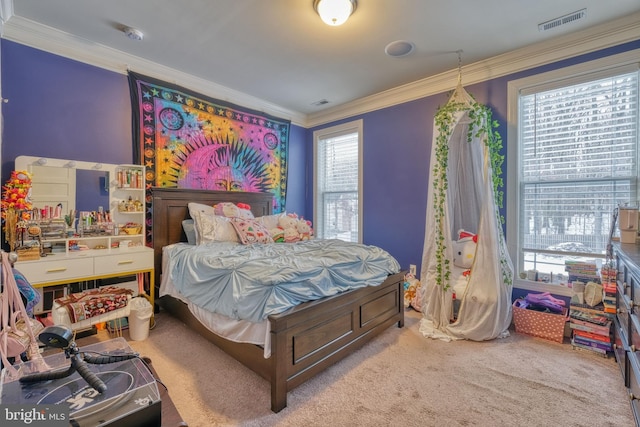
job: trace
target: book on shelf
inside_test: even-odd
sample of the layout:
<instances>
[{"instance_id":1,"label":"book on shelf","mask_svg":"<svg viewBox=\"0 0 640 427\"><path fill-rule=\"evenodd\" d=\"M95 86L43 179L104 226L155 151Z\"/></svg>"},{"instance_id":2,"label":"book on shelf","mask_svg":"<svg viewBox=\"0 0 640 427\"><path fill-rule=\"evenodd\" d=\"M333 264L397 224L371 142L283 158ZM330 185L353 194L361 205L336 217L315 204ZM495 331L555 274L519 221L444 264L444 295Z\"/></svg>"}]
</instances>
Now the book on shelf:
<instances>
[{"instance_id":1,"label":"book on shelf","mask_svg":"<svg viewBox=\"0 0 640 427\"><path fill-rule=\"evenodd\" d=\"M572 319L569 325L571 329L575 329L602 335L609 336L611 331L611 321L609 321L609 324L605 326L599 325L592 323L583 321L576 319Z\"/></svg>"},{"instance_id":2,"label":"book on shelf","mask_svg":"<svg viewBox=\"0 0 640 427\"><path fill-rule=\"evenodd\" d=\"M574 347L577 348L598 353L605 356L608 354L608 351L599 348L587 346L580 343L575 342L575 340L570 341Z\"/></svg>"},{"instance_id":3,"label":"book on shelf","mask_svg":"<svg viewBox=\"0 0 640 427\"><path fill-rule=\"evenodd\" d=\"M599 341L606 343L611 343L611 336L609 335L605 335L597 334L581 330L575 329L573 331L573 335L574 337L578 336L583 338L585 339L589 339Z\"/></svg>"},{"instance_id":4,"label":"book on shelf","mask_svg":"<svg viewBox=\"0 0 640 427\"><path fill-rule=\"evenodd\" d=\"M574 319L583 321L603 326L606 325L611 324L611 319L602 312L588 312L577 309L570 305L570 309L569 313L570 319Z\"/></svg>"},{"instance_id":5,"label":"book on shelf","mask_svg":"<svg viewBox=\"0 0 640 427\"><path fill-rule=\"evenodd\" d=\"M576 344L579 344L584 346L598 349L606 351L612 351L612 343L605 343L593 340L586 339L578 336L574 336L572 341Z\"/></svg>"}]
</instances>

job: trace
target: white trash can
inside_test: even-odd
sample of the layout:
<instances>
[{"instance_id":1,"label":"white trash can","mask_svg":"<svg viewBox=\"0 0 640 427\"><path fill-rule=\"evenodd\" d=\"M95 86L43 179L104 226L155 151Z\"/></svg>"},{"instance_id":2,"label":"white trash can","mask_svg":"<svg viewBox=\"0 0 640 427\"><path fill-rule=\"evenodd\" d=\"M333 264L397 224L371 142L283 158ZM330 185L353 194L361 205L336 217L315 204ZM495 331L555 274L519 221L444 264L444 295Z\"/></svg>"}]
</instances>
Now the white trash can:
<instances>
[{"instance_id":1,"label":"white trash can","mask_svg":"<svg viewBox=\"0 0 640 427\"><path fill-rule=\"evenodd\" d=\"M149 336L150 320L153 313L153 308L148 300L143 297L138 297L130 300L129 304L130 306L130 312L128 320L129 324L129 334L131 339L135 341L145 340Z\"/></svg>"}]
</instances>

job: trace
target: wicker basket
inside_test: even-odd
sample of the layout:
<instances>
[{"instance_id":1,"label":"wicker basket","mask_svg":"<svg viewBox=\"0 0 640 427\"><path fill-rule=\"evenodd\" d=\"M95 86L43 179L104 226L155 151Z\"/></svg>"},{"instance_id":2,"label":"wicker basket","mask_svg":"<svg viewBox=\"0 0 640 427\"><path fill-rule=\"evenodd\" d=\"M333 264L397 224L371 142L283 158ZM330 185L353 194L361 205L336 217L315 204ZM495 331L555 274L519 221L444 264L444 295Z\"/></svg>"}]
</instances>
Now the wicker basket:
<instances>
[{"instance_id":1,"label":"wicker basket","mask_svg":"<svg viewBox=\"0 0 640 427\"><path fill-rule=\"evenodd\" d=\"M523 299L518 299L513 304L513 316L516 332L525 334L561 343L563 342L565 325L569 317L567 308L563 308L563 314L546 313L519 307L518 304Z\"/></svg>"}]
</instances>

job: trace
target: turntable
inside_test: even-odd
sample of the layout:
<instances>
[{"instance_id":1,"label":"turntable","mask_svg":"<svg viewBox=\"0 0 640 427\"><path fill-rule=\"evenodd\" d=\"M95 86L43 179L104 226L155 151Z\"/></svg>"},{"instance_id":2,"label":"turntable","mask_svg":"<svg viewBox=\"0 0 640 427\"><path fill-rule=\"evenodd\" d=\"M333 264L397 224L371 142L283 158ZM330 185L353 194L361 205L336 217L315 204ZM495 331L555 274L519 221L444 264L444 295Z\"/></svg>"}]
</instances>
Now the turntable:
<instances>
[{"instance_id":1,"label":"turntable","mask_svg":"<svg viewBox=\"0 0 640 427\"><path fill-rule=\"evenodd\" d=\"M156 381L146 365L138 357L111 363L89 365L89 369L103 387L97 387L100 391L90 385L84 377L77 371L70 370L71 374L62 378L28 383L23 383L17 378L12 378L4 369L0 378L0 404L4 405L15 404L27 408L31 405L64 405L68 407L69 424L75 426L113 426L161 426L161 400ZM111 356L126 355L134 352L122 337L82 347L82 353L94 353L107 354ZM69 358L62 352L45 357L44 360L50 371L60 371L69 366ZM40 375L43 371L41 362L35 361L21 364L20 378L36 374Z\"/></svg>"}]
</instances>

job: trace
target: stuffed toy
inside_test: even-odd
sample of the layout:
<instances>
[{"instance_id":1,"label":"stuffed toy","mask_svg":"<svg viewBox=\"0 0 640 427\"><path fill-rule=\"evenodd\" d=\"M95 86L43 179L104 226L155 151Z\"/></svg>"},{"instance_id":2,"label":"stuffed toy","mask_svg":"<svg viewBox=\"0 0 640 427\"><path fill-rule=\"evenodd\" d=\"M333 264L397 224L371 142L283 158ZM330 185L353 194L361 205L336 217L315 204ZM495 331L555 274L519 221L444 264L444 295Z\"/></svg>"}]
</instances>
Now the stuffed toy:
<instances>
[{"instance_id":1,"label":"stuffed toy","mask_svg":"<svg viewBox=\"0 0 640 427\"><path fill-rule=\"evenodd\" d=\"M284 241L284 231L285 230L280 227L276 227L268 230L274 242L279 243L285 242Z\"/></svg>"},{"instance_id":2,"label":"stuffed toy","mask_svg":"<svg viewBox=\"0 0 640 427\"><path fill-rule=\"evenodd\" d=\"M403 284L404 288L404 308L413 308L417 311L421 311L422 301L421 294L422 296L421 288L421 284L419 280L415 278L415 276L409 273L405 275L405 280Z\"/></svg>"},{"instance_id":3,"label":"stuffed toy","mask_svg":"<svg viewBox=\"0 0 640 427\"><path fill-rule=\"evenodd\" d=\"M459 267L467 270L463 275L467 275L470 273L470 269L473 263L476 251L478 236L470 232L463 230L459 230L458 235L459 235L459 239L453 243L453 262L456 267Z\"/></svg>"},{"instance_id":4,"label":"stuffed toy","mask_svg":"<svg viewBox=\"0 0 640 427\"><path fill-rule=\"evenodd\" d=\"M215 205L214 208L214 214L219 216L223 216L229 218L233 218L250 219L254 218L254 217L250 209L250 205L242 203L235 204L230 202L223 202Z\"/></svg>"},{"instance_id":5,"label":"stuffed toy","mask_svg":"<svg viewBox=\"0 0 640 427\"><path fill-rule=\"evenodd\" d=\"M313 235L313 231L311 225L311 221L305 220L303 219L305 218L300 218L296 224L296 228L299 234L300 240L303 241L310 240Z\"/></svg>"},{"instance_id":6,"label":"stuffed toy","mask_svg":"<svg viewBox=\"0 0 640 427\"><path fill-rule=\"evenodd\" d=\"M284 238L283 240L288 243L296 242L300 240L298 231L296 227L298 222L298 218L297 214L293 213L289 213L289 214L281 216L278 221L278 227L284 231L282 231Z\"/></svg>"},{"instance_id":7,"label":"stuffed toy","mask_svg":"<svg viewBox=\"0 0 640 427\"><path fill-rule=\"evenodd\" d=\"M294 243L300 241L299 235L295 227L289 227L289 228L283 230L283 241L287 243Z\"/></svg>"}]
</instances>

